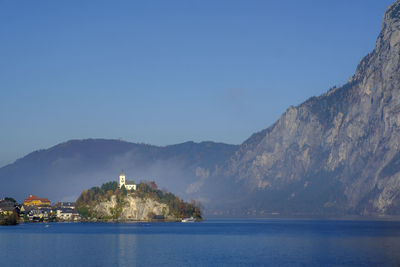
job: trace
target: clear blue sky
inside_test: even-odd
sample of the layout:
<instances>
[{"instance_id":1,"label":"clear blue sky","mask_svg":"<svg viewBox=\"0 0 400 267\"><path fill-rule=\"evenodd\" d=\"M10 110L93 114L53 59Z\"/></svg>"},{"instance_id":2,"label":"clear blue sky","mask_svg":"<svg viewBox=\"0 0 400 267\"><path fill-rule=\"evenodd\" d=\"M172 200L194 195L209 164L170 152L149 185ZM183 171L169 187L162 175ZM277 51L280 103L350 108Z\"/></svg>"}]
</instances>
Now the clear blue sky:
<instances>
[{"instance_id":1,"label":"clear blue sky","mask_svg":"<svg viewBox=\"0 0 400 267\"><path fill-rule=\"evenodd\" d=\"M373 49L380 29L383 13L392 0L323 0L203 1L104 1L96 0L24 1L0 0L0 166L9 163L31 151L48 147L70 139L93 138L121 138L127 141L164 145L190 141L202 141L209 140L239 144L253 133L269 126L291 105L297 105L312 96L322 94L334 85L342 85L352 75L360 59Z\"/></svg>"}]
</instances>

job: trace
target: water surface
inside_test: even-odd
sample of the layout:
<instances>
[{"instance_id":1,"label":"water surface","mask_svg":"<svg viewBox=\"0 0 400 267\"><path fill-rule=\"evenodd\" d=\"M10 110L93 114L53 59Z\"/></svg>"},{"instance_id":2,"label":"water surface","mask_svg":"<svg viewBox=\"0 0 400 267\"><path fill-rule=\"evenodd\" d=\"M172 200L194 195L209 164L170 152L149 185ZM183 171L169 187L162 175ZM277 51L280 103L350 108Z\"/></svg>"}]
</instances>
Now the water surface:
<instances>
[{"instance_id":1,"label":"water surface","mask_svg":"<svg viewBox=\"0 0 400 267\"><path fill-rule=\"evenodd\" d=\"M332 221L310 220L209 220L199 223L72 223L26 224L10 227L0 227L0 266L177 266L331 266L366 266L375 265L400 266L400 222L374 221Z\"/></svg>"}]
</instances>

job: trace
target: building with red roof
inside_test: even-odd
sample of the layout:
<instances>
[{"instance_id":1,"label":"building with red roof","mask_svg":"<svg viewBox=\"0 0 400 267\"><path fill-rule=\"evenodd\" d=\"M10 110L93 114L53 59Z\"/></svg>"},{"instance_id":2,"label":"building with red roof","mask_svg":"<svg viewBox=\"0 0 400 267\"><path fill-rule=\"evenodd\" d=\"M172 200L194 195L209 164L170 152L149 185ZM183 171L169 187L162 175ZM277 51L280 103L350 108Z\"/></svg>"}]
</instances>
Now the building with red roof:
<instances>
[{"instance_id":1,"label":"building with red roof","mask_svg":"<svg viewBox=\"0 0 400 267\"><path fill-rule=\"evenodd\" d=\"M29 206L50 206L50 202L49 199L45 198L38 198L37 196L31 195L29 197L24 200L24 205Z\"/></svg>"}]
</instances>

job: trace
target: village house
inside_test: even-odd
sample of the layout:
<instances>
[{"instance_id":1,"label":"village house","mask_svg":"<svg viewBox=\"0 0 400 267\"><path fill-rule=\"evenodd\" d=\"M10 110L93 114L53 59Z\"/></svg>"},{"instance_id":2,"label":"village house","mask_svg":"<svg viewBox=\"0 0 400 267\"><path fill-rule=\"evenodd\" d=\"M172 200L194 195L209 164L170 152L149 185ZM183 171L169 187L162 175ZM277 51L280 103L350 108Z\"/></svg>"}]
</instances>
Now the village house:
<instances>
[{"instance_id":1,"label":"village house","mask_svg":"<svg viewBox=\"0 0 400 267\"><path fill-rule=\"evenodd\" d=\"M24 200L24 205L27 206L50 206L50 202L49 199L45 198L38 198L37 196L31 195L29 197Z\"/></svg>"},{"instance_id":2,"label":"village house","mask_svg":"<svg viewBox=\"0 0 400 267\"><path fill-rule=\"evenodd\" d=\"M0 214L5 216L10 215L14 212L16 212L16 203L12 201L2 199L1 201L0 199Z\"/></svg>"},{"instance_id":3,"label":"village house","mask_svg":"<svg viewBox=\"0 0 400 267\"><path fill-rule=\"evenodd\" d=\"M24 206L22 204L19 209L19 212L18 212L20 220L23 221L25 220L26 211Z\"/></svg>"},{"instance_id":4,"label":"village house","mask_svg":"<svg viewBox=\"0 0 400 267\"><path fill-rule=\"evenodd\" d=\"M50 215L51 210L49 209L43 208L45 209L33 209L28 212L27 216L30 221L47 221Z\"/></svg>"},{"instance_id":5,"label":"village house","mask_svg":"<svg viewBox=\"0 0 400 267\"><path fill-rule=\"evenodd\" d=\"M60 208L56 210L56 216L58 220L67 221L79 221L81 218L79 213L73 209L69 208Z\"/></svg>"}]
</instances>

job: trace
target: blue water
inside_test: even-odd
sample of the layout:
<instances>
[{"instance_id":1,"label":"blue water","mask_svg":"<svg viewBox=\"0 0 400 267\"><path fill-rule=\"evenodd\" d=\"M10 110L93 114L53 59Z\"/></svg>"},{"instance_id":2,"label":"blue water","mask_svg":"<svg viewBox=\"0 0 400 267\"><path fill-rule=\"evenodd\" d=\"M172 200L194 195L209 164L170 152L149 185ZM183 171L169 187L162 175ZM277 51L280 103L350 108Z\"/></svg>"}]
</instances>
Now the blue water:
<instances>
[{"instance_id":1,"label":"blue water","mask_svg":"<svg viewBox=\"0 0 400 267\"><path fill-rule=\"evenodd\" d=\"M400 266L400 222L370 221L330 221L308 220L211 220L199 223L141 223L119 224L95 223L50 223L48 227L43 224L22 224L11 227L0 227L0 266L159 266L328 266L368 266L373 265Z\"/></svg>"}]
</instances>

